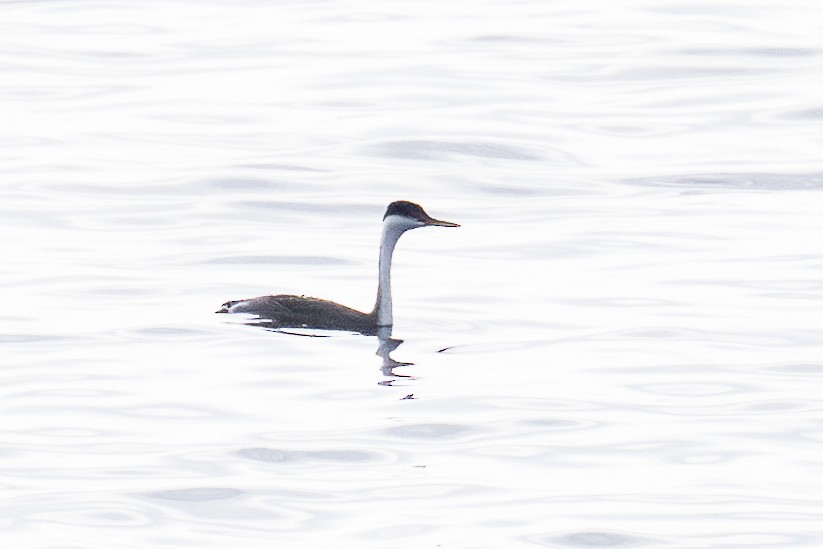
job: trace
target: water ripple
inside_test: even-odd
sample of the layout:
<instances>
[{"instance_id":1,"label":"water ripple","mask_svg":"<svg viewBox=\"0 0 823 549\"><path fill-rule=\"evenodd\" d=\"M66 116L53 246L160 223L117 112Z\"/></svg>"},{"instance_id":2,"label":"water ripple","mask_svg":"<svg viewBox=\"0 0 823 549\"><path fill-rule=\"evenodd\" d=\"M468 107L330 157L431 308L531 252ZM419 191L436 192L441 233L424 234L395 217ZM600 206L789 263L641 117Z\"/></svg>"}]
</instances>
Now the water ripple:
<instances>
[{"instance_id":1,"label":"water ripple","mask_svg":"<svg viewBox=\"0 0 823 549\"><path fill-rule=\"evenodd\" d=\"M331 463L347 463L351 464L375 462L381 460L382 456L374 452L355 450L282 450L258 447L242 449L235 452L240 456L247 459L273 464L322 462Z\"/></svg>"},{"instance_id":2,"label":"water ripple","mask_svg":"<svg viewBox=\"0 0 823 549\"><path fill-rule=\"evenodd\" d=\"M471 433L476 432L476 429L470 428L462 425L430 423L431 424L424 424L404 425L390 428L385 431L387 435L414 440L430 440L432 441L464 438Z\"/></svg>"},{"instance_id":3,"label":"water ripple","mask_svg":"<svg viewBox=\"0 0 823 549\"><path fill-rule=\"evenodd\" d=\"M195 488L148 492L145 495L150 498L174 501L191 502L199 502L219 500L234 498L239 497L245 493L241 490L228 488L212 487L199 487Z\"/></svg>"},{"instance_id":4,"label":"water ripple","mask_svg":"<svg viewBox=\"0 0 823 549\"><path fill-rule=\"evenodd\" d=\"M355 262L337 257L323 256L236 256L216 258L205 262L215 264L264 264L287 265L350 265L355 264Z\"/></svg>"},{"instance_id":5,"label":"water ripple","mask_svg":"<svg viewBox=\"0 0 823 549\"><path fill-rule=\"evenodd\" d=\"M671 177L667 176L638 178L624 181L628 184L644 186L680 188L694 190L796 190L823 189L823 174L817 173L795 174L790 175L777 173L720 173L718 174L700 174Z\"/></svg>"},{"instance_id":6,"label":"water ripple","mask_svg":"<svg viewBox=\"0 0 823 549\"><path fill-rule=\"evenodd\" d=\"M550 547L574 547L579 548L612 547L636 547L654 543L659 543L661 541L655 539L607 531L580 531L558 536L548 536L540 538L531 538L539 544Z\"/></svg>"},{"instance_id":7,"label":"water ripple","mask_svg":"<svg viewBox=\"0 0 823 549\"><path fill-rule=\"evenodd\" d=\"M421 160L444 160L451 154L456 154L493 159L521 160L530 161L540 160L540 155L507 145L485 142L458 142L413 140L411 141L397 141L380 143L371 147L371 151L378 156L394 157Z\"/></svg>"}]
</instances>

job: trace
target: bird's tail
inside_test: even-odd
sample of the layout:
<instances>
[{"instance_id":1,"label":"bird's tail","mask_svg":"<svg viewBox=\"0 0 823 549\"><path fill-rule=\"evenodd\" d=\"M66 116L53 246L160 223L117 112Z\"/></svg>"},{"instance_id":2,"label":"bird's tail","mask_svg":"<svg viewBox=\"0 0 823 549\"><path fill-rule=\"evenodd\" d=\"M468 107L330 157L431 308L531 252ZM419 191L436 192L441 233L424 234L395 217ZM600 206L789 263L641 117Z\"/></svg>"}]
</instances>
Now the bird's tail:
<instances>
[{"instance_id":1,"label":"bird's tail","mask_svg":"<svg viewBox=\"0 0 823 549\"><path fill-rule=\"evenodd\" d=\"M242 300L239 300L235 301L229 301L222 304L220 309L214 312L219 313L229 313L232 306L233 306L241 301Z\"/></svg>"}]
</instances>

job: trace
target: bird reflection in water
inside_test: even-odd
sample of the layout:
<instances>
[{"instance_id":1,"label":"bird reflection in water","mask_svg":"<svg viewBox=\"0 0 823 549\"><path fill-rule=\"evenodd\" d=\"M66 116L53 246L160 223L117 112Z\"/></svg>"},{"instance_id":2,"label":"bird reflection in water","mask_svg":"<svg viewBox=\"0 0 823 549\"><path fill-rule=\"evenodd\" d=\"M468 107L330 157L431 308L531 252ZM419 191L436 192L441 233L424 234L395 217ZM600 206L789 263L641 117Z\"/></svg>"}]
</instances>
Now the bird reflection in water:
<instances>
[{"instance_id":1,"label":"bird reflection in water","mask_svg":"<svg viewBox=\"0 0 823 549\"><path fill-rule=\"evenodd\" d=\"M378 345L375 355L379 356L382 360L381 370L384 375L395 379L381 381L380 385L391 385L398 378L414 379L414 376L398 373L394 368L415 365L411 362L400 362L391 357L391 353L402 344L405 340L392 338L392 326L385 326L366 332L358 332L362 335L376 336L378 340ZM333 337L334 333L328 333L324 330L315 330L303 332L294 330L305 329L305 326L292 326L288 327L274 325L271 321L264 319L249 319L244 325L258 327L270 331L289 335L305 337Z\"/></svg>"},{"instance_id":2,"label":"bird reflection in water","mask_svg":"<svg viewBox=\"0 0 823 549\"><path fill-rule=\"evenodd\" d=\"M403 340L391 338L391 326L378 329L377 335L379 344L376 355L382 358L382 374L388 377L401 378L413 378L413 376L396 373L394 369L398 367L413 365L411 362L401 362L394 360L391 356L391 352L403 343ZM393 380L389 380L381 382L382 385L391 385Z\"/></svg>"}]
</instances>

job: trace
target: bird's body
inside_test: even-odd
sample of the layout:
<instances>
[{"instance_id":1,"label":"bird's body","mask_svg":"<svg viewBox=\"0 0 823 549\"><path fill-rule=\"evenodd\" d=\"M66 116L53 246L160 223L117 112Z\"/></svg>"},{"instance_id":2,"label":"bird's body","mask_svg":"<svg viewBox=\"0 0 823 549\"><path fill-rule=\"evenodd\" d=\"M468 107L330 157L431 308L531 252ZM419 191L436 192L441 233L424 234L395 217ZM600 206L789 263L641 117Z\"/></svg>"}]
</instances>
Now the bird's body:
<instances>
[{"instance_id":1,"label":"bird's body","mask_svg":"<svg viewBox=\"0 0 823 549\"><path fill-rule=\"evenodd\" d=\"M399 200L390 204L385 213L381 241L377 298L373 310L368 314L330 301L312 297L289 295L272 295L224 303L218 313L246 313L256 316L256 324L271 328L303 328L350 331L373 336L382 327L390 327L393 322L390 277L392 254L399 237L406 231L423 226L434 226L457 227L454 223L432 219L418 204Z\"/></svg>"},{"instance_id":2,"label":"bird's body","mask_svg":"<svg viewBox=\"0 0 823 549\"><path fill-rule=\"evenodd\" d=\"M249 313L258 317L258 325L274 328L301 328L352 331L372 336L377 330L376 315L361 312L334 302L318 298L292 295L271 295L236 301L231 301L224 304L218 313Z\"/></svg>"}]
</instances>

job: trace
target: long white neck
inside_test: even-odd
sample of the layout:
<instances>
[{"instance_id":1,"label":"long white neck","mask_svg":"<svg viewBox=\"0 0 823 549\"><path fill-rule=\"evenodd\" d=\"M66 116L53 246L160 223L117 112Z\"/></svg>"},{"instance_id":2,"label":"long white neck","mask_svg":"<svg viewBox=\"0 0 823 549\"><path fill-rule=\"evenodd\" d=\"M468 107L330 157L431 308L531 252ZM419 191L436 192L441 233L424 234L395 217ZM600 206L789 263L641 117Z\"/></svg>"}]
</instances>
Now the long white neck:
<instances>
[{"instance_id":1,"label":"long white neck","mask_svg":"<svg viewBox=\"0 0 823 549\"><path fill-rule=\"evenodd\" d=\"M391 285L390 277L392 257L395 246L401 235L406 231L417 226L405 217L391 215L387 217L384 221L380 247L378 288L375 306L371 314L375 317L377 326L389 326L393 324L392 308Z\"/></svg>"}]
</instances>

